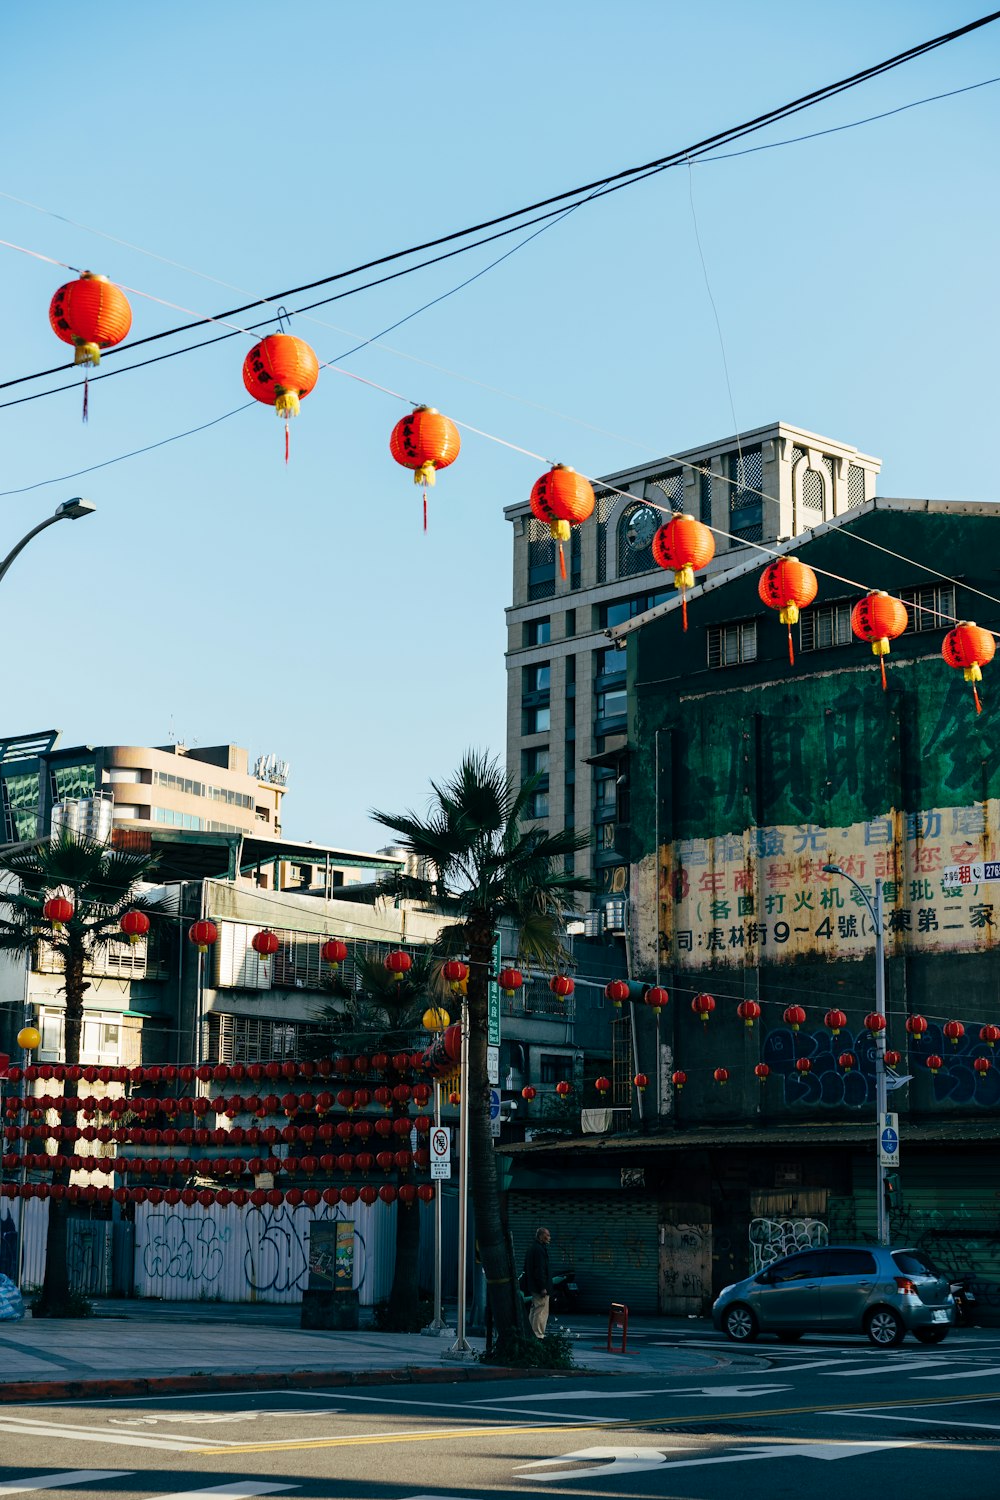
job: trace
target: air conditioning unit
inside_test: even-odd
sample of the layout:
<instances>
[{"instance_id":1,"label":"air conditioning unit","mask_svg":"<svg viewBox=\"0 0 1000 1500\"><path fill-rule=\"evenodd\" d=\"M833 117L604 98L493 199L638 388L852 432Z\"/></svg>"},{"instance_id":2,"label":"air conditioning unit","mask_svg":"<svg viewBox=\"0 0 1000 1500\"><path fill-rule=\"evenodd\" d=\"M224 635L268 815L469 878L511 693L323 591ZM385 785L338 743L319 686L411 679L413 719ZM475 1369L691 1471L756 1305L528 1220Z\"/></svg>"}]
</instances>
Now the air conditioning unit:
<instances>
[{"instance_id":1,"label":"air conditioning unit","mask_svg":"<svg viewBox=\"0 0 1000 1500\"><path fill-rule=\"evenodd\" d=\"M584 936L588 938L599 938L603 935L604 927L604 913L599 910L585 913L583 918Z\"/></svg>"},{"instance_id":2,"label":"air conditioning unit","mask_svg":"<svg viewBox=\"0 0 1000 1500\"><path fill-rule=\"evenodd\" d=\"M605 931L617 935L624 935L627 931L628 901L622 897L607 901L604 905L604 921Z\"/></svg>"}]
</instances>

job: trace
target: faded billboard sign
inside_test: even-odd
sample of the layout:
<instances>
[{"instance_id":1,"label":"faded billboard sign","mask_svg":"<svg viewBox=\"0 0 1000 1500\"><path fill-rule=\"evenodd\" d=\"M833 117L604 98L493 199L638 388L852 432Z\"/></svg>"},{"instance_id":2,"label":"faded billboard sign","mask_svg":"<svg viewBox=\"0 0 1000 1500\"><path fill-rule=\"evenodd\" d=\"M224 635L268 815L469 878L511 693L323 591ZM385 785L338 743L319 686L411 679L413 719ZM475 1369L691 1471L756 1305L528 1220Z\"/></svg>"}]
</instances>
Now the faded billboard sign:
<instances>
[{"instance_id":1,"label":"faded billboard sign","mask_svg":"<svg viewBox=\"0 0 1000 1500\"><path fill-rule=\"evenodd\" d=\"M779 961L784 957L858 958L872 951L872 922L861 894L846 880L825 874L822 866L834 863L858 881L872 899L876 877L882 879L887 952L968 952L995 947L1000 931L1000 884L985 879L985 862L1000 856L993 830L997 830L1000 803L992 801L967 807L926 810L914 815L894 813L833 829L810 824L754 828L741 835L680 839L660 849L660 899L662 950L678 968ZM984 880L952 884L957 866L983 867Z\"/></svg>"}]
</instances>

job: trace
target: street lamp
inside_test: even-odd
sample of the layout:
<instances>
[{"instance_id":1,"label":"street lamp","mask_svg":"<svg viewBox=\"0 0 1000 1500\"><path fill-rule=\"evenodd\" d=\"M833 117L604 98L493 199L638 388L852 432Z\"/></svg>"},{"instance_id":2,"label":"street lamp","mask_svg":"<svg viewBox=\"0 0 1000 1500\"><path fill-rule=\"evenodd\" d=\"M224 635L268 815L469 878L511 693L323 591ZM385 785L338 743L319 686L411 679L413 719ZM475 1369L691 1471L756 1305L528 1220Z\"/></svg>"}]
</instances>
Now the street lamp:
<instances>
[{"instance_id":1,"label":"street lamp","mask_svg":"<svg viewBox=\"0 0 1000 1500\"><path fill-rule=\"evenodd\" d=\"M874 904L864 888L853 876L836 864L824 864L823 873L843 877L857 890L871 917L875 935L875 1013L885 1019L885 954L882 879L877 877L874 882ZM876 1141L876 1198L877 1238L880 1245L888 1244L888 1219L885 1198L885 1170L881 1158L880 1140L887 1099L885 1060L885 1029L883 1026L875 1035L875 1069L877 1118Z\"/></svg>"},{"instance_id":2,"label":"street lamp","mask_svg":"<svg viewBox=\"0 0 1000 1500\"><path fill-rule=\"evenodd\" d=\"M97 510L94 503L82 497L75 497L59 505L53 515L49 517L31 529L0 563L0 582L3 579L13 562L33 538L48 527L62 520L75 520L87 516Z\"/></svg>"}]
</instances>

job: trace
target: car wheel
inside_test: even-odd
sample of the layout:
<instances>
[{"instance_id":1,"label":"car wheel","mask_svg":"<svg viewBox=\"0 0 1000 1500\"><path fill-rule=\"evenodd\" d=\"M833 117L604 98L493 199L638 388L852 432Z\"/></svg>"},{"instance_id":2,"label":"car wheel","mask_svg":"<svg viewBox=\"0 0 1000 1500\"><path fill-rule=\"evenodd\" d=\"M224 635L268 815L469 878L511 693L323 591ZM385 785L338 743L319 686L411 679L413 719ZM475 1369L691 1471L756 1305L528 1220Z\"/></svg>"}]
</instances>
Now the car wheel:
<instances>
[{"instance_id":1,"label":"car wheel","mask_svg":"<svg viewBox=\"0 0 1000 1500\"><path fill-rule=\"evenodd\" d=\"M903 1340L906 1330L899 1316L890 1307L878 1307L869 1314L866 1324L866 1332L870 1342L879 1347L897 1347Z\"/></svg>"},{"instance_id":2,"label":"car wheel","mask_svg":"<svg viewBox=\"0 0 1000 1500\"><path fill-rule=\"evenodd\" d=\"M742 1343L754 1342L758 1335L758 1323L753 1313L746 1305L736 1304L726 1311L723 1323L724 1331L731 1341Z\"/></svg>"},{"instance_id":3,"label":"car wheel","mask_svg":"<svg viewBox=\"0 0 1000 1500\"><path fill-rule=\"evenodd\" d=\"M791 1343L798 1342L803 1336L803 1330L783 1330L777 1336L780 1343Z\"/></svg>"},{"instance_id":4,"label":"car wheel","mask_svg":"<svg viewBox=\"0 0 1000 1500\"><path fill-rule=\"evenodd\" d=\"M914 1330L914 1336L921 1344L932 1345L940 1344L947 1336L949 1329L945 1327L937 1327L933 1328L923 1328Z\"/></svg>"}]
</instances>

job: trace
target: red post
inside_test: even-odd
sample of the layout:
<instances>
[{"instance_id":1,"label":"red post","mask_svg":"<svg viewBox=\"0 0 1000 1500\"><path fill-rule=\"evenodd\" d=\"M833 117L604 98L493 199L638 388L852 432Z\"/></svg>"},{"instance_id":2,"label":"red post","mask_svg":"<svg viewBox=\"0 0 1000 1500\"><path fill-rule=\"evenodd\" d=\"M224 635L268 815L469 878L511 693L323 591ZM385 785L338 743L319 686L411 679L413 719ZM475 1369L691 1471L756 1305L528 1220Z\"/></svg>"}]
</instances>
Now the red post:
<instances>
[{"instance_id":1,"label":"red post","mask_svg":"<svg viewBox=\"0 0 1000 1500\"><path fill-rule=\"evenodd\" d=\"M612 1303L610 1308L608 1324L607 1347L608 1352L619 1352L623 1354L627 1352L628 1316L628 1306L620 1303ZM613 1348L612 1337L615 1330L621 1330L621 1346L617 1349Z\"/></svg>"}]
</instances>

